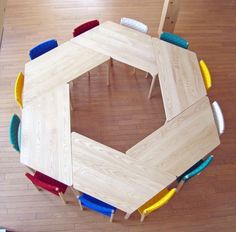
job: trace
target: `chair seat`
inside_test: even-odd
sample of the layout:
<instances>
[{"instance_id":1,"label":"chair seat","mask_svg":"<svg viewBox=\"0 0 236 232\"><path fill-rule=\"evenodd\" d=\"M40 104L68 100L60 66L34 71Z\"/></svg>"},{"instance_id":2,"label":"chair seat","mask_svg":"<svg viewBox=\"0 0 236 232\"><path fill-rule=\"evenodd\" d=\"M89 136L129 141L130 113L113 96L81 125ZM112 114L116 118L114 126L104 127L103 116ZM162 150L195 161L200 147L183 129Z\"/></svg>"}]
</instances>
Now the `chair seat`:
<instances>
[{"instance_id":1,"label":"chair seat","mask_svg":"<svg viewBox=\"0 0 236 232\"><path fill-rule=\"evenodd\" d=\"M37 171L36 171L33 177L30 173L26 173L26 175L32 182L34 184L37 186L41 187L46 190L56 195L59 195L59 191L61 193L65 193L66 190L68 186L52 178L45 175L44 174Z\"/></svg>"},{"instance_id":2,"label":"chair seat","mask_svg":"<svg viewBox=\"0 0 236 232\"><path fill-rule=\"evenodd\" d=\"M80 200L81 204L86 207L90 209L100 213L106 216L112 216L110 215L116 211L116 208L111 205L108 204L93 197L86 194L82 194L82 195L77 197L78 200Z\"/></svg>"}]
</instances>

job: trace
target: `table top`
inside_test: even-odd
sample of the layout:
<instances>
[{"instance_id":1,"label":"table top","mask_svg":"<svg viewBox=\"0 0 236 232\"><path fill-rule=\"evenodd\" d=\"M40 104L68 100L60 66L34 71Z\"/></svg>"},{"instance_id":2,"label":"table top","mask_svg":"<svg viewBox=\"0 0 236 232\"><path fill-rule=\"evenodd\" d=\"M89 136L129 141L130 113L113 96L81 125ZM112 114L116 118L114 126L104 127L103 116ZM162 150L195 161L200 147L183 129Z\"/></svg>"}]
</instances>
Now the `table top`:
<instances>
[{"instance_id":1,"label":"table top","mask_svg":"<svg viewBox=\"0 0 236 232\"><path fill-rule=\"evenodd\" d=\"M193 52L160 40L156 38L153 38L153 46L155 51L156 59L157 64L159 69L159 73L158 73L161 90L167 122L173 118L179 114L206 95L206 91L200 69L199 63L196 54Z\"/></svg>"},{"instance_id":2,"label":"table top","mask_svg":"<svg viewBox=\"0 0 236 232\"><path fill-rule=\"evenodd\" d=\"M156 169L165 171L173 175L179 176L204 157L216 147L220 144L220 142L211 106L208 98L204 97L179 115L145 138L126 152L127 155L133 157L136 162L152 167Z\"/></svg>"},{"instance_id":3,"label":"table top","mask_svg":"<svg viewBox=\"0 0 236 232\"><path fill-rule=\"evenodd\" d=\"M129 213L133 212L167 186L173 182L177 177L160 170L154 169L150 169L146 166L136 164L132 159L123 153L122 153L88 138L77 133L73 132L72 135L72 150L73 172L73 186L80 191L88 194L114 206L119 209Z\"/></svg>"},{"instance_id":4,"label":"table top","mask_svg":"<svg viewBox=\"0 0 236 232\"><path fill-rule=\"evenodd\" d=\"M48 91L61 84L67 83L70 81L75 79L97 66L109 60L111 58L107 56L74 43L67 41L56 48L48 52L29 62L25 66L25 76L23 98L23 103L24 105L28 102L35 97L39 96Z\"/></svg>"},{"instance_id":5,"label":"table top","mask_svg":"<svg viewBox=\"0 0 236 232\"><path fill-rule=\"evenodd\" d=\"M21 151L20 158L22 163L53 178L58 180L68 185L72 185L72 176L71 143L70 107L69 88L68 83L54 88L49 92L33 100L25 105L22 111L21 136L22 134L21 143Z\"/></svg>"},{"instance_id":6,"label":"table top","mask_svg":"<svg viewBox=\"0 0 236 232\"><path fill-rule=\"evenodd\" d=\"M155 60L155 55L153 49L152 40L151 36L110 21L106 21L98 26L76 37L71 40L73 42L91 49L100 53L111 57L114 59L127 64L144 71L149 73L153 76L157 75L158 71L158 67Z\"/></svg>"}]
</instances>

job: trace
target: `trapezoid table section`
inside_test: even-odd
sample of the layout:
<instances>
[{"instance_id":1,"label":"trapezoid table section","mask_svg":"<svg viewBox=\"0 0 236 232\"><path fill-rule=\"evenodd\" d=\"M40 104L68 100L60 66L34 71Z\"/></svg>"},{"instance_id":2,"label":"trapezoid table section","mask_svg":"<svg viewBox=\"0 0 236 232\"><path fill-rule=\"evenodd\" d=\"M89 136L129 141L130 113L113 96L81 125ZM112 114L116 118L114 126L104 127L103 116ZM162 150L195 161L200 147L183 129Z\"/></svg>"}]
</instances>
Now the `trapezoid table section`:
<instances>
[{"instance_id":1,"label":"trapezoid table section","mask_svg":"<svg viewBox=\"0 0 236 232\"><path fill-rule=\"evenodd\" d=\"M109 60L111 58L107 56L90 49L68 41L62 44L56 48L33 60L25 64L25 77L23 97L24 104L34 98L39 96L53 88L61 84L67 83L87 72L99 65Z\"/></svg>"},{"instance_id":2,"label":"trapezoid table section","mask_svg":"<svg viewBox=\"0 0 236 232\"><path fill-rule=\"evenodd\" d=\"M158 64L159 72L158 74L166 116L166 120L169 121L170 120L195 103L206 95L206 91L200 69L196 54L194 52L190 51L160 40L156 38L153 38L153 46L155 51L157 66Z\"/></svg>"},{"instance_id":3,"label":"trapezoid table section","mask_svg":"<svg viewBox=\"0 0 236 232\"><path fill-rule=\"evenodd\" d=\"M24 106L22 112L21 135L21 153L20 155L21 163L30 167L68 185L72 185L72 171L71 150L70 109L69 86L67 83L56 87L49 92L36 98Z\"/></svg>"},{"instance_id":4,"label":"trapezoid table section","mask_svg":"<svg viewBox=\"0 0 236 232\"><path fill-rule=\"evenodd\" d=\"M98 26L70 40L75 43L89 48L93 50L103 54L109 56L118 61L129 65L149 73L153 76L157 75L158 71L158 67L155 60L155 54L154 54L151 36L110 21L106 21Z\"/></svg>"},{"instance_id":5,"label":"trapezoid table section","mask_svg":"<svg viewBox=\"0 0 236 232\"><path fill-rule=\"evenodd\" d=\"M176 179L176 177L165 172L154 169L150 169L146 166L139 165L134 163L133 159L120 152L90 139L77 133L73 132L72 135L72 152L73 174L73 185L75 189L86 193L107 203L112 205L125 212L129 213L133 212Z\"/></svg>"},{"instance_id":6,"label":"trapezoid table section","mask_svg":"<svg viewBox=\"0 0 236 232\"><path fill-rule=\"evenodd\" d=\"M130 149L126 153L127 155L132 157L137 163L165 171L173 175L179 176L205 156L221 143L220 142L209 99L206 96L160 128Z\"/></svg>"}]
</instances>

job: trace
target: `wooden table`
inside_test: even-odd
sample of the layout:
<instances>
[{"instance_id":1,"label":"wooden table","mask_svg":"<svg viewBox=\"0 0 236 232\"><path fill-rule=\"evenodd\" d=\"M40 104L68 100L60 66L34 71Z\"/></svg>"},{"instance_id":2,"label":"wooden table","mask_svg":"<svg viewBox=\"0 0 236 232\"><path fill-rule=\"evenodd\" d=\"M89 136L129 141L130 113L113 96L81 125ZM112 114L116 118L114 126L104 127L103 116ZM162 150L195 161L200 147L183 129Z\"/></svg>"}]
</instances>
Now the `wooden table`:
<instances>
[{"instance_id":1,"label":"wooden table","mask_svg":"<svg viewBox=\"0 0 236 232\"><path fill-rule=\"evenodd\" d=\"M88 138L77 133L72 133L72 150L73 172L73 186L77 189L110 204L127 213L130 214L175 180L176 176L161 170L149 169L147 166L135 164L134 160L122 153Z\"/></svg>"},{"instance_id":2,"label":"wooden table","mask_svg":"<svg viewBox=\"0 0 236 232\"><path fill-rule=\"evenodd\" d=\"M164 106L166 116L166 120L169 121L206 95L206 91L200 69L198 60L196 55L194 52L190 51L160 40L156 38L153 38L153 45L156 57L156 61L159 68L159 73L158 73L161 90Z\"/></svg>"},{"instance_id":3,"label":"wooden table","mask_svg":"<svg viewBox=\"0 0 236 232\"><path fill-rule=\"evenodd\" d=\"M219 138L210 103L207 97L204 97L173 119L151 134L127 151L126 154L134 158L137 162L146 166L150 166L154 169L165 171L172 175L179 176L196 163L203 158L217 146L220 144Z\"/></svg>"},{"instance_id":4,"label":"wooden table","mask_svg":"<svg viewBox=\"0 0 236 232\"><path fill-rule=\"evenodd\" d=\"M156 62L155 54L153 49L152 38L148 35L113 22L108 21L103 23L98 27L96 27L88 32L76 37L71 40L73 42L91 49L105 55L109 56L114 59L144 71L151 74L152 78L155 80L158 73L158 66ZM150 98L153 85L152 84L148 95L149 99Z\"/></svg>"},{"instance_id":5,"label":"wooden table","mask_svg":"<svg viewBox=\"0 0 236 232\"><path fill-rule=\"evenodd\" d=\"M22 115L21 132L22 136L21 143L21 153L20 157L22 163L49 176L62 182L68 185L72 185L72 179L71 142L70 108L69 88L69 84L63 84L52 89L48 92L39 97L36 98L26 104L22 111Z\"/></svg>"},{"instance_id":6,"label":"wooden table","mask_svg":"<svg viewBox=\"0 0 236 232\"><path fill-rule=\"evenodd\" d=\"M24 105L29 102L35 97L37 97L59 85L67 83L77 78L92 69L110 60L110 57L84 47L69 41L62 44L56 48L33 60L25 64L25 77L23 97Z\"/></svg>"},{"instance_id":7,"label":"wooden table","mask_svg":"<svg viewBox=\"0 0 236 232\"><path fill-rule=\"evenodd\" d=\"M172 182L177 177L219 145L219 139L209 100L208 100L195 53L189 51L150 37L150 36L111 22L105 22L99 26L65 43L45 54L26 64L25 69L25 80L23 98L21 159L22 163L64 183L68 185L72 185L78 190L89 194L118 208L130 214ZM130 149L124 154L76 133L70 133L70 114L69 89L68 82L77 78L91 69L109 60L110 57L135 67L151 74L153 78L149 96L158 72L159 75L167 122L160 128Z\"/></svg>"}]
</instances>

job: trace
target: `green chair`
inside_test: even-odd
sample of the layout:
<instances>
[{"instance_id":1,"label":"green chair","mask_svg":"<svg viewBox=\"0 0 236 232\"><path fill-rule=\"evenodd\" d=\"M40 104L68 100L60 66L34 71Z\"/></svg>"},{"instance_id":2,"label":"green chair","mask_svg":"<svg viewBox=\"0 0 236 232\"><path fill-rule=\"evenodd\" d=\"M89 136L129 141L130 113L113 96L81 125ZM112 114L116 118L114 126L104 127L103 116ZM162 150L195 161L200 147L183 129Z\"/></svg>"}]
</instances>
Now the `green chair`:
<instances>
[{"instance_id":1,"label":"green chair","mask_svg":"<svg viewBox=\"0 0 236 232\"><path fill-rule=\"evenodd\" d=\"M10 122L10 142L13 147L16 151L20 152L20 139L19 137L20 133L18 132L20 132L19 128L20 130L20 125L21 121L19 117L15 114L13 114L13 115Z\"/></svg>"},{"instance_id":2,"label":"green chair","mask_svg":"<svg viewBox=\"0 0 236 232\"><path fill-rule=\"evenodd\" d=\"M207 159L203 160L201 160L198 162L184 173L179 177L177 179L178 183L179 181L177 188L177 192L179 192L181 188L182 188L185 183L193 177L201 173L212 161L214 157L213 155L210 155Z\"/></svg>"}]
</instances>

